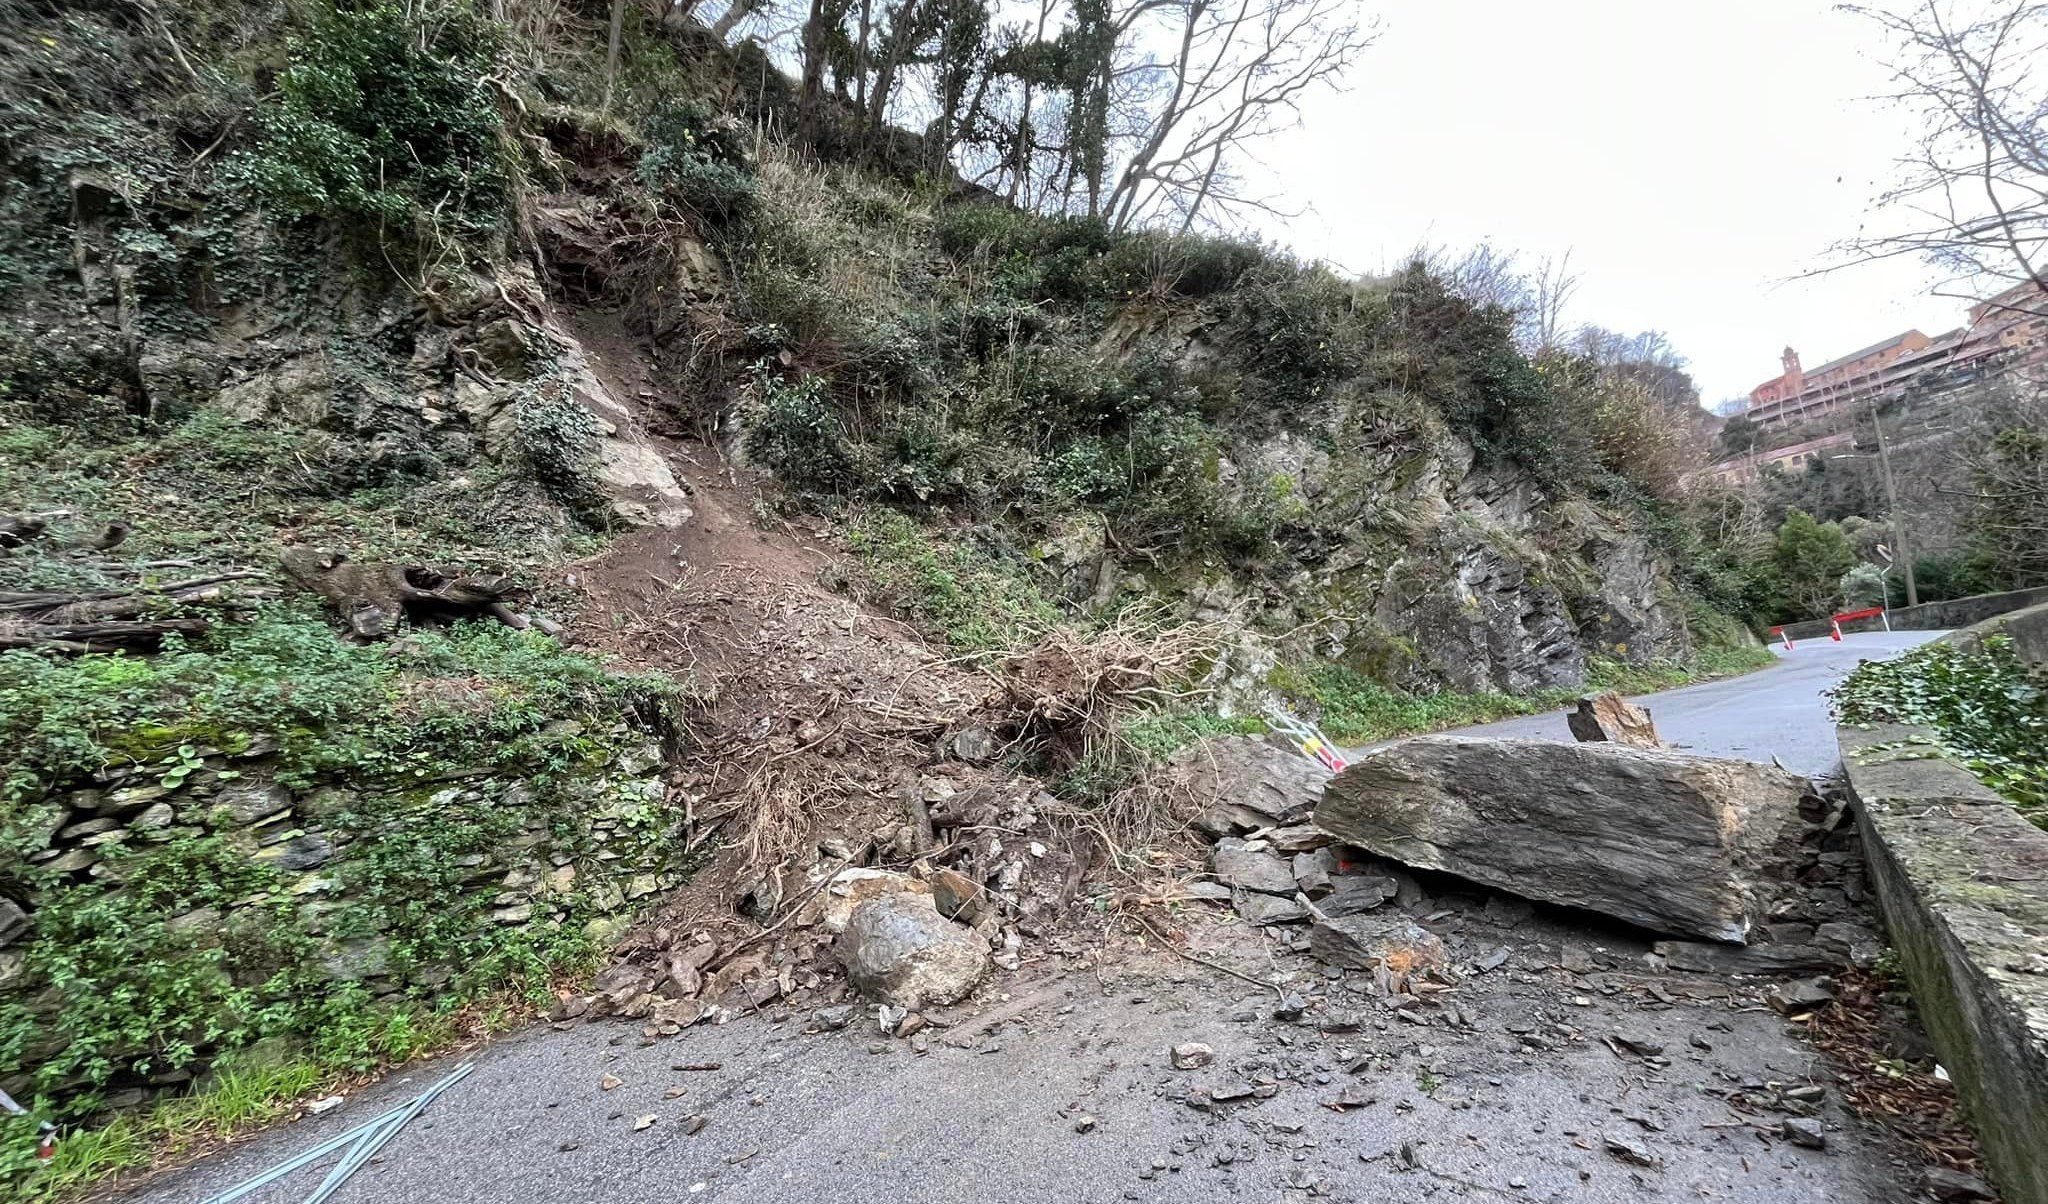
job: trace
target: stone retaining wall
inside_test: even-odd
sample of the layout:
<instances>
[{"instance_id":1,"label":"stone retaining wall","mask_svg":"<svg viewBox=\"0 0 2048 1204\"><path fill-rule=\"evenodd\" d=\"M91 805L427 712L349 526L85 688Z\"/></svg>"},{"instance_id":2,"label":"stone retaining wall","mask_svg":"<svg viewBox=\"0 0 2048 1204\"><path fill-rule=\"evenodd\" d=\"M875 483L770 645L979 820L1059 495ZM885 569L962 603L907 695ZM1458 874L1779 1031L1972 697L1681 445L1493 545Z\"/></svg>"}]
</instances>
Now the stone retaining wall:
<instances>
[{"instance_id":1,"label":"stone retaining wall","mask_svg":"<svg viewBox=\"0 0 2048 1204\"><path fill-rule=\"evenodd\" d=\"M262 736L236 752L197 746L173 762L113 768L50 793L32 808L26 869L13 876L31 885L16 902L0 894L0 1051L13 1033L24 1047L0 1065L0 1088L24 1098L90 1085L98 1077L116 1105L202 1073L215 1050L206 1042L180 1065L149 1048L115 1048L111 1077L73 1069L80 1005L106 997L109 987L62 981L72 947L107 937L117 978L124 939L144 957L208 958L220 985L198 978L226 1013L248 1010L237 990L290 1004L344 985L368 1002L424 1006L466 987L490 988L507 965L540 967L560 950L608 946L625 928L625 916L683 879L679 840L665 800L664 754L656 738L624 723L588 734L578 722L562 721L524 758L416 779L406 770L371 780L359 771L294 776ZM126 917L142 933L104 932L107 915ZM235 882L233 898L209 886Z\"/></svg>"},{"instance_id":2,"label":"stone retaining wall","mask_svg":"<svg viewBox=\"0 0 2048 1204\"><path fill-rule=\"evenodd\" d=\"M2035 827L1967 770L1946 760L1906 757L1921 729L1891 726L1838 732L1845 769L1855 796L1879 907L1927 1029L1969 1112L2008 1204L2048 1204L2048 832ZM2048 660L2048 605L2038 605L1955 633L1945 639L1965 643L2002 631L2032 660Z\"/></svg>"}]
</instances>

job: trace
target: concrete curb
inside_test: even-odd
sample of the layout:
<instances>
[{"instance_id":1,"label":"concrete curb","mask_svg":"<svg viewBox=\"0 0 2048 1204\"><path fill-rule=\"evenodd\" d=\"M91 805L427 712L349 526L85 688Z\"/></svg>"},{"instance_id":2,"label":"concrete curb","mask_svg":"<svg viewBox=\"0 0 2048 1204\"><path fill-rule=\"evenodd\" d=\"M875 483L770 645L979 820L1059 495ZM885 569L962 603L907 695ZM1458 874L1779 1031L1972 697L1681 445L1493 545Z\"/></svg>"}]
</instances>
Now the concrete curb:
<instances>
[{"instance_id":1,"label":"concrete curb","mask_svg":"<svg viewBox=\"0 0 2048 1204\"><path fill-rule=\"evenodd\" d=\"M1854 796L1879 908L1928 1032L1964 1103L2007 1204L2048 1204L2048 832L2035 827L1961 766L1915 753L1913 740L1931 737L1923 728L1895 726L1837 730L1845 771ZM2048 648L2048 604L1987 621L1944 638L1965 645L2003 631L2033 660Z\"/></svg>"}]
</instances>

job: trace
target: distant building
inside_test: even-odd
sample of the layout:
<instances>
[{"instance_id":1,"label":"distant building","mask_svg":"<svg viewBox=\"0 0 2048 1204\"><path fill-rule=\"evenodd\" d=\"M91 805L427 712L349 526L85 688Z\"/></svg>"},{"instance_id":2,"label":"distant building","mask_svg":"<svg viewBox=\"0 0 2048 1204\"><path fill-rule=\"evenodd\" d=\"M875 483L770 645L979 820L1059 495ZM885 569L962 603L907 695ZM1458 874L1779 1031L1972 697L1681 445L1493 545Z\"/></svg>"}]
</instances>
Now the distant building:
<instances>
[{"instance_id":1,"label":"distant building","mask_svg":"<svg viewBox=\"0 0 2048 1204\"><path fill-rule=\"evenodd\" d=\"M1784 373L1752 390L1746 416L1759 425L1768 426L1779 422L1802 421L1831 411L1845 402L1857 399L1879 385L1889 369L1898 360L1928 347L1934 341L1918 330L1909 330L1808 371L1802 369L1797 351L1787 346L1782 355Z\"/></svg>"},{"instance_id":2,"label":"distant building","mask_svg":"<svg viewBox=\"0 0 2048 1204\"><path fill-rule=\"evenodd\" d=\"M1944 404L1975 384L2018 372L2048 383L2048 290L2026 281L1971 307L1968 325L1933 338L1912 329L1808 371L1802 368L1797 352L1788 346L1782 354L1783 373L1753 389L1740 415L1761 429L1758 450L1719 461L1707 470L1722 481L1733 481L1756 475L1768 463L1795 472L1828 449L1851 441L1846 427L1790 445L1771 447L1770 430L1778 427L1782 436L1818 419L1859 407L1898 402L1914 407Z\"/></svg>"},{"instance_id":3,"label":"distant building","mask_svg":"<svg viewBox=\"0 0 2048 1204\"><path fill-rule=\"evenodd\" d=\"M1780 448L1764 450L1723 460L1710 465L1707 470L1716 479L1729 484L1752 478L1772 467L1788 472L1804 472L1814 459L1830 453L1830 449L1850 446L1854 437L1846 431Z\"/></svg>"}]
</instances>

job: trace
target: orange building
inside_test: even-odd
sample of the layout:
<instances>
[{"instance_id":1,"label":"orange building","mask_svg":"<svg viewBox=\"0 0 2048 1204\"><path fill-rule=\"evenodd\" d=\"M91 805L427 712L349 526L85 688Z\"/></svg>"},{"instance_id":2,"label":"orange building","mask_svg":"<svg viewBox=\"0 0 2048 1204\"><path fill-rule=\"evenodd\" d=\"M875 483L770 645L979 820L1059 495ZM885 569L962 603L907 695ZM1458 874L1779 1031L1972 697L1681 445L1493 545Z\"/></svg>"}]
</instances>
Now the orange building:
<instances>
[{"instance_id":1,"label":"orange building","mask_svg":"<svg viewBox=\"0 0 2048 1204\"><path fill-rule=\"evenodd\" d=\"M1797 352L1788 346L1783 353L1784 373L1752 390L1746 416L1760 425L1802 420L1832 411L1839 403L1859 397L1884 383L1893 362L1926 348L1934 341L1918 330L1910 330L1808 371L1802 369Z\"/></svg>"}]
</instances>

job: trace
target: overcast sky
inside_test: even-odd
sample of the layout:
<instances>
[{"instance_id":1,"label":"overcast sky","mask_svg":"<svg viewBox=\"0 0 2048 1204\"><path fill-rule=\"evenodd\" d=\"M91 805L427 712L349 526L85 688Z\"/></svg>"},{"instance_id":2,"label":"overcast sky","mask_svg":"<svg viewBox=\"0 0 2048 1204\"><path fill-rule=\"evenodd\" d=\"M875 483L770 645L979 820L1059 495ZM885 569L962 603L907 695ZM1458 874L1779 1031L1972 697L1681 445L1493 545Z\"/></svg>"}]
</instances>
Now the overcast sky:
<instances>
[{"instance_id":1,"label":"overcast sky","mask_svg":"<svg viewBox=\"0 0 2048 1204\"><path fill-rule=\"evenodd\" d=\"M1880 44L1866 23L1815 0L1538 0L1362 0L1381 16L1382 36L1355 67L1346 93L1312 100L1302 128L1278 139L1262 157L1287 196L1313 210L1275 232L1299 253L1364 273L1393 265L1419 243L1463 247L1486 239L1534 260L1568 251L1582 281L1567 318L1621 330L1662 329L1689 359L1707 404L1742 393L1778 373L1781 348L1795 346L1809 368L1914 326L1932 335L1962 323L1960 303L1926 295L1931 279L1917 264L1863 265L1810 281L1791 278L1829 262L1829 244L1858 230L1911 133L1904 114L1870 98L1885 87Z\"/></svg>"}]
</instances>

